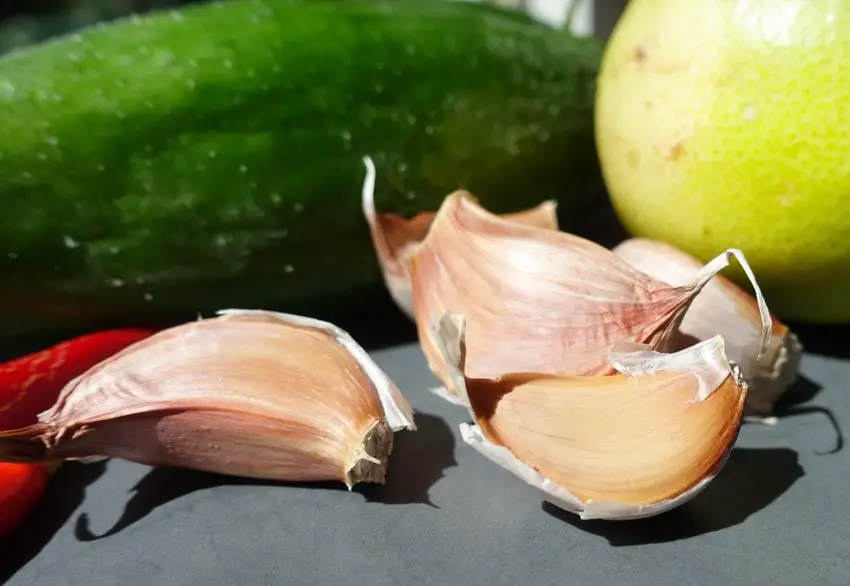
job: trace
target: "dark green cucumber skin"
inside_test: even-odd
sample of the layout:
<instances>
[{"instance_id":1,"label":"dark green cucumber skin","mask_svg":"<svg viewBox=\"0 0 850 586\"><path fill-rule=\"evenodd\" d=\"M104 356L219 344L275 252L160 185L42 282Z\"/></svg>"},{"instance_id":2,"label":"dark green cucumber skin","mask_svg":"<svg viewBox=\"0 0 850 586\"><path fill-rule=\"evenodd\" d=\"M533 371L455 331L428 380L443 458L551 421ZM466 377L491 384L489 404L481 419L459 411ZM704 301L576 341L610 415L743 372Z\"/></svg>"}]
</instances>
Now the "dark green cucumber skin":
<instances>
[{"instance_id":1,"label":"dark green cucumber skin","mask_svg":"<svg viewBox=\"0 0 850 586\"><path fill-rule=\"evenodd\" d=\"M578 39L498 8L460 2L387 0L233 0L125 19L9 55L0 62L0 317L28 326L29 319L65 322L95 317L114 321L179 320L225 307L259 307L315 314L385 292L359 203L366 154L378 168L377 207L405 215L437 208L447 192L467 188L494 212L513 211L556 197L565 228L579 221L584 209L600 203L601 178L594 148L592 124L594 82L603 47L596 39Z\"/></svg>"}]
</instances>

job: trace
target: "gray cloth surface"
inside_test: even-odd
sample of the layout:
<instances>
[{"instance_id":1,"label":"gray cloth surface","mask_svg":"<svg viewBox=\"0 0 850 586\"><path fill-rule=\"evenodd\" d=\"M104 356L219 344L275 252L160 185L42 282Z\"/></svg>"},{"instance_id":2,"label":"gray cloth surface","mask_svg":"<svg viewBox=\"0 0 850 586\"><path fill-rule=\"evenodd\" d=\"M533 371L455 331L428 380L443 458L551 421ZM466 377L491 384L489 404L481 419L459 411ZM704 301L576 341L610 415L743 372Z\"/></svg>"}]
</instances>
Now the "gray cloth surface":
<instances>
[{"instance_id":1,"label":"gray cloth surface","mask_svg":"<svg viewBox=\"0 0 850 586\"><path fill-rule=\"evenodd\" d=\"M641 586L739 584L780 585L850 585L848 480L850 476L850 450L836 450L837 431L827 418L830 411L840 423L850 418L850 362L807 354L796 393L808 401L793 409L774 427L746 424L726 468L699 498L670 513L650 520L630 522L583 522L542 503L539 494L465 445L458 436L458 424L468 419L464 410L447 404L427 391L435 382L415 344L374 353L377 360L417 408L418 433L399 433L386 487L357 487L353 493L335 486L283 486L170 469L155 469L115 460L100 464L67 464L59 473L46 500L22 530L0 549L0 579L13 586L89 586L418 585L630 585Z\"/></svg>"}]
</instances>

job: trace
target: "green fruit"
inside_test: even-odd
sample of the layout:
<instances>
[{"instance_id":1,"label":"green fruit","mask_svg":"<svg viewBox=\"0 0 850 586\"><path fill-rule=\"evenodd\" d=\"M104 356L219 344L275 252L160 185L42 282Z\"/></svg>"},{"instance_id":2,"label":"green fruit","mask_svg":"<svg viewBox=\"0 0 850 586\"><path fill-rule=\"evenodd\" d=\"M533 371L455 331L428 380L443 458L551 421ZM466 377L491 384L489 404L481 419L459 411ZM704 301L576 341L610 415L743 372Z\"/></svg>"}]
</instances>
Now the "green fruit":
<instances>
[{"instance_id":1,"label":"green fruit","mask_svg":"<svg viewBox=\"0 0 850 586\"><path fill-rule=\"evenodd\" d=\"M604 176L619 217L632 234L666 241L704 260L731 246L743 249L763 287L772 310L785 319L819 322L850 322L850 106L850 2L812 2L805 0L738 0L696 3L688 0L634 0L629 3L607 46L599 81L596 115L597 143Z\"/></svg>"},{"instance_id":2,"label":"green fruit","mask_svg":"<svg viewBox=\"0 0 850 586\"><path fill-rule=\"evenodd\" d=\"M0 312L5 322L40 317L55 321L96 318L138 321L184 319L225 306L256 307L320 314L328 307L339 310L373 294L386 295L359 202L365 154L373 157L379 172L377 208L403 214L436 209L446 194L458 188L470 189L493 211L513 211L557 197L569 227L594 200L601 179L593 139L593 88L603 47L597 40L573 38L518 14L469 3L433 0L273 1L234 0L120 20L0 59L0 253Z\"/></svg>"}]
</instances>

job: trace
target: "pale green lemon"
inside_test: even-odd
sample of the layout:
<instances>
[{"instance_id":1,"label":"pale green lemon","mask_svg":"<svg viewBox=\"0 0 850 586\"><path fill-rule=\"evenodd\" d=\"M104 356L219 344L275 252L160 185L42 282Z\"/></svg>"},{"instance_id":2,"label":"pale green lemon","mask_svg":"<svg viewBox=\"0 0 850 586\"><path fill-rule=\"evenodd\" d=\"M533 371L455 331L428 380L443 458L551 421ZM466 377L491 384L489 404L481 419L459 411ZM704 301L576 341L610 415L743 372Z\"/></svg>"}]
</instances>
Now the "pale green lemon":
<instances>
[{"instance_id":1,"label":"pale green lemon","mask_svg":"<svg viewBox=\"0 0 850 586\"><path fill-rule=\"evenodd\" d=\"M850 0L632 0L610 38L599 79L596 116L597 144L606 182L616 211L630 233L666 241L704 260L730 247L742 248L754 269L772 310L785 319L818 322L850 322Z\"/></svg>"}]
</instances>

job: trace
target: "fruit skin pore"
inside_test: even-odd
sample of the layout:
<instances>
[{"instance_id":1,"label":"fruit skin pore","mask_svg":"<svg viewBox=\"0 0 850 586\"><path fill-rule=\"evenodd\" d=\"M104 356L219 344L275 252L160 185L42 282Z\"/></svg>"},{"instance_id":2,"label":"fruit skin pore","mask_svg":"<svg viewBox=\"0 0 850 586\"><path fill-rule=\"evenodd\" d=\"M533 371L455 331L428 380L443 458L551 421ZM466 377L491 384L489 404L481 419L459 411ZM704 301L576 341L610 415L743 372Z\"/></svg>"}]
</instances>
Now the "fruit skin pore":
<instances>
[{"instance_id":1,"label":"fruit skin pore","mask_svg":"<svg viewBox=\"0 0 850 586\"><path fill-rule=\"evenodd\" d=\"M606 48L598 83L595 118L597 146L606 184L620 220L631 234L663 240L705 261L729 247L742 248L757 275L772 310L785 320L840 323L850 322L850 140L850 5L849 1L750 0L695 2L687 0L634 0L629 3Z\"/></svg>"}]
</instances>

